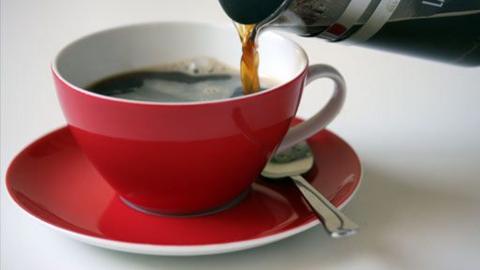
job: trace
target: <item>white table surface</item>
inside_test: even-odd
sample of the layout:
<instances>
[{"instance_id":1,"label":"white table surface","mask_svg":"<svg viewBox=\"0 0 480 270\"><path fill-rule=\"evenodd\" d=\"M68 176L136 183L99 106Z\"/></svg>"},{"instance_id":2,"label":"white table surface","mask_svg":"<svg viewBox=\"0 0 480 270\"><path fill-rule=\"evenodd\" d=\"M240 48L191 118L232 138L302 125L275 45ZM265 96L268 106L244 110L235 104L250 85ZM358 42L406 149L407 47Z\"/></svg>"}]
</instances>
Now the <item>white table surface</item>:
<instances>
[{"instance_id":1,"label":"white table surface","mask_svg":"<svg viewBox=\"0 0 480 270\"><path fill-rule=\"evenodd\" d=\"M348 95L344 110L330 128L345 139L358 151L364 166L363 186L344 211L361 225L361 232L355 237L339 240L329 239L319 227L265 247L223 255L184 258L145 256L109 251L79 243L55 232L23 213L6 194L4 182L5 170L15 154L38 137L65 123L55 95L49 69L49 63L57 51L66 43L90 32L115 26L147 21L180 20L229 23L216 0L161 0L138 0L132 1L94 0L71 1L59 0L1 0L1 168L2 175L1 196L1 269L20 269L281 269L478 269L480 248L480 69L467 69L358 48L327 44L314 39L294 38L307 50L312 63L325 62L333 65L343 73L348 83ZM320 82L315 85L306 91L299 115L307 117L313 114L328 94L329 82Z\"/></svg>"}]
</instances>

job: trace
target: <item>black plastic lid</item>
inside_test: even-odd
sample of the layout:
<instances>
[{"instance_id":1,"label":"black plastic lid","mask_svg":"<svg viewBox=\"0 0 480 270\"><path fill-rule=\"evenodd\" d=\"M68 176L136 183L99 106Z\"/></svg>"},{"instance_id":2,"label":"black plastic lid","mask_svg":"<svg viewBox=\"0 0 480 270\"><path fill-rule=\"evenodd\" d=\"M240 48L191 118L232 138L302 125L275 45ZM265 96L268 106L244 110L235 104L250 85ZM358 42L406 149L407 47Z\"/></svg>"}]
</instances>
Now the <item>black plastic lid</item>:
<instances>
[{"instance_id":1,"label":"black plastic lid","mask_svg":"<svg viewBox=\"0 0 480 270\"><path fill-rule=\"evenodd\" d=\"M222 7L228 16L233 20L239 23L244 24L253 24L258 23L265 19L275 12L281 5L285 0L219 0Z\"/></svg>"}]
</instances>

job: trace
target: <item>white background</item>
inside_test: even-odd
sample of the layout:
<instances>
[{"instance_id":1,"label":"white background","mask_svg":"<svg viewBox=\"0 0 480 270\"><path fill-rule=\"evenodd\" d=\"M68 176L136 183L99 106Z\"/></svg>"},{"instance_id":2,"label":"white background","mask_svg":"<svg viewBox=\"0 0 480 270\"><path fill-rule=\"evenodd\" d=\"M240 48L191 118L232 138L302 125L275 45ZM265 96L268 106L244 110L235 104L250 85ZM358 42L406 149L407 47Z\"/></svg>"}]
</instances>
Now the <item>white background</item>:
<instances>
[{"instance_id":1,"label":"white background","mask_svg":"<svg viewBox=\"0 0 480 270\"><path fill-rule=\"evenodd\" d=\"M334 65L345 76L349 88L345 109L330 128L349 142L359 153L364 166L364 182L355 199L346 207L345 212L361 225L361 233L351 238L338 240L328 239L319 226L283 241L261 248L224 255L184 258L145 256L108 251L76 242L54 232L25 214L14 204L5 191L4 178L6 168L15 154L38 137L65 123L55 95L48 65L57 51L68 42L90 32L115 26L148 21L180 20L230 23L216 1L144 0L117 1L109 0L55 1L1 0L1 164L2 179L1 192L1 269L216 269L435 269L478 269L480 244L480 69L467 69L358 48L327 44L314 39L294 38L307 50L312 63L324 62ZM329 92L330 83L318 82L307 89L299 114L305 117L312 115Z\"/></svg>"}]
</instances>

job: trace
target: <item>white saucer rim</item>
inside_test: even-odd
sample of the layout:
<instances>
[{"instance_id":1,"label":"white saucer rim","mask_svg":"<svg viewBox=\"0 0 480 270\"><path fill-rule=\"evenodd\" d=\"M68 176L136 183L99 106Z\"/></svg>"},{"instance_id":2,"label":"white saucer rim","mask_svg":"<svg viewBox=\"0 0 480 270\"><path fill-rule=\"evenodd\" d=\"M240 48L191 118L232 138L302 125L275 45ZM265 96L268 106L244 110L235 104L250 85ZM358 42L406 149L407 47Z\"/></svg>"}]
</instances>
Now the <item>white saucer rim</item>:
<instances>
[{"instance_id":1,"label":"white saucer rim","mask_svg":"<svg viewBox=\"0 0 480 270\"><path fill-rule=\"evenodd\" d=\"M114 240L83 234L59 227L44 220L38 217L23 207L14 199L7 185L8 196L21 211L27 213L30 217L52 229L78 241L91 245L112 250L147 255L176 256L190 256L209 255L227 253L249 249L273 243L305 231L320 223L317 219L292 229L275 234L252 239L226 243L197 245L164 245L133 243ZM363 166L357 152L341 137L329 130L327 130L341 140L353 151L359 163L360 171L359 180L353 191L348 198L337 207L340 209L344 208L355 196L362 182L363 176ZM39 137L33 143L39 140L64 128L68 128L68 126L62 126L51 131ZM18 153L17 156L29 147L32 143L30 143ZM9 181L4 181L5 185Z\"/></svg>"}]
</instances>

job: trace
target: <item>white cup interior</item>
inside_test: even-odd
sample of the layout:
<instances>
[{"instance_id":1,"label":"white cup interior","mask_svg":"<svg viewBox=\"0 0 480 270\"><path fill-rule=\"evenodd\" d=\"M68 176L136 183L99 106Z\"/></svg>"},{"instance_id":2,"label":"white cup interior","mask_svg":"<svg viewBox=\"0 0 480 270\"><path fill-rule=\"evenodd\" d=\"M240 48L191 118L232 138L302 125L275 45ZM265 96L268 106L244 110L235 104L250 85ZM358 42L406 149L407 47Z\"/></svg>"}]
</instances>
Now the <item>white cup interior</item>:
<instances>
[{"instance_id":1,"label":"white cup interior","mask_svg":"<svg viewBox=\"0 0 480 270\"><path fill-rule=\"evenodd\" d=\"M69 83L79 88L83 88L103 78L116 74L158 65L173 63L182 60L205 56L214 58L238 70L241 53L241 45L234 27L219 27L207 24L191 23L151 23L116 28L98 32L75 41L63 49L58 55L53 64L53 68L57 74ZM275 33L268 32L260 34L259 43L260 64L259 69L260 76L274 79L280 84L286 83L302 72L307 64L307 58L304 51L293 42Z\"/></svg>"}]
</instances>

